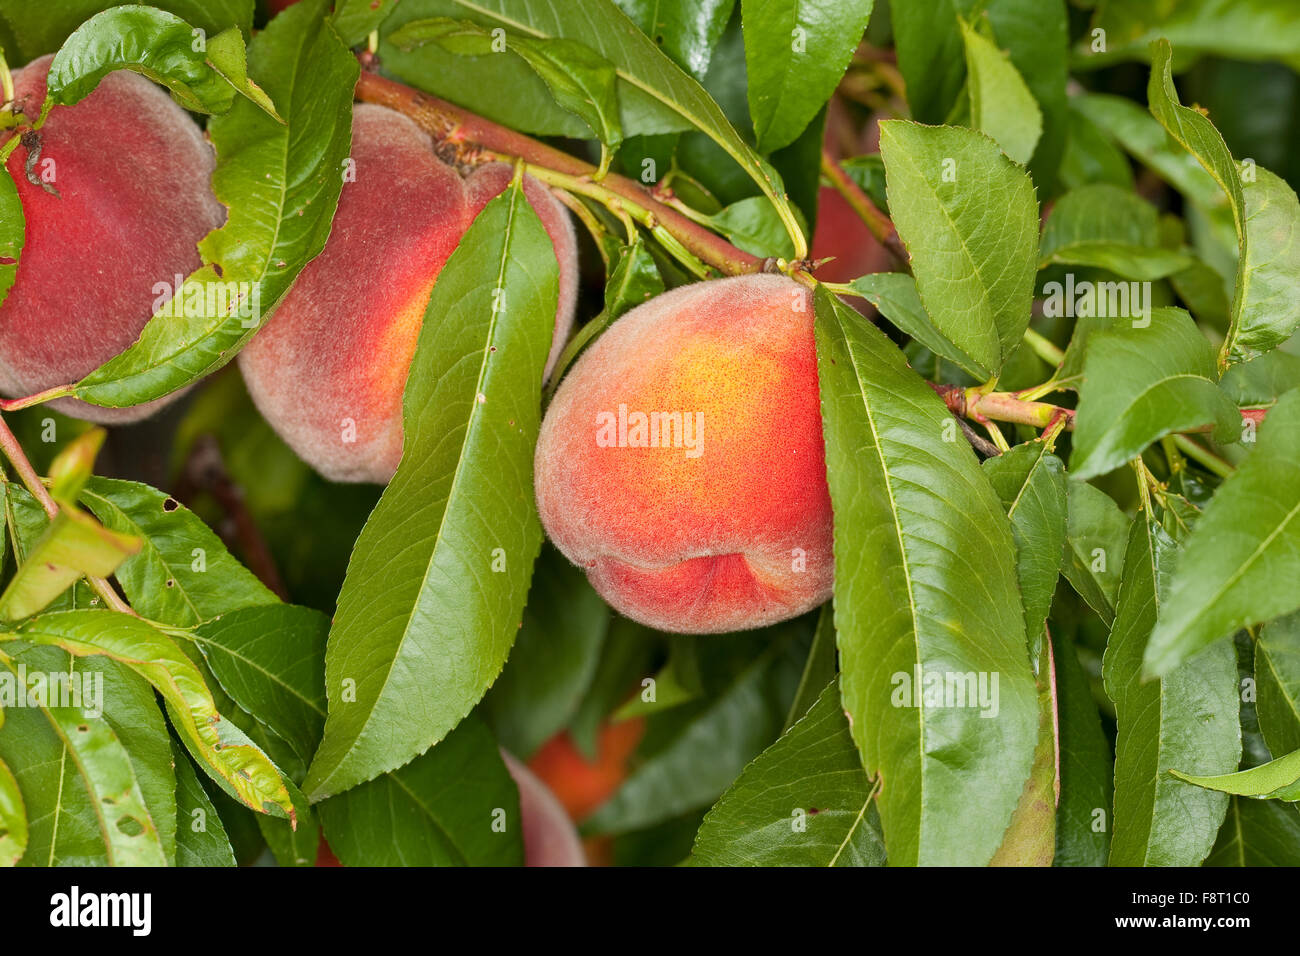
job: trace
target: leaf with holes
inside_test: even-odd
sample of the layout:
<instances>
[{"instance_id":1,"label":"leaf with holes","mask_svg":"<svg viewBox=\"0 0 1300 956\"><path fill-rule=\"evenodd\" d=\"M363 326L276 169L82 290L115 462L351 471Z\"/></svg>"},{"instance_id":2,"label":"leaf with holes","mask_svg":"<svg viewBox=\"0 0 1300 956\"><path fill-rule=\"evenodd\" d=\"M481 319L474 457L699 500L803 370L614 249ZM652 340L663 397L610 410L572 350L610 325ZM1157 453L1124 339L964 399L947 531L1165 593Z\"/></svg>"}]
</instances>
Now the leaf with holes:
<instances>
[{"instance_id":1,"label":"leaf with holes","mask_svg":"<svg viewBox=\"0 0 1300 956\"><path fill-rule=\"evenodd\" d=\"M78 657L104 655L122 663L147 680L165 698L172 722L188 747L200 755L206 768L234 795L255 811L270 812L273 806L288 815L292 807L281 776L269 759L218 714L201 672L170 638L140 618L108 610L80 610L48 613L28 621L11 632L13 636L34 644L59 647Z\"/></svg>"},{"instance_id":2,"label":"leaf with holes","mask_svg":"<svg viewBox=\"0 0 1300 956\"><path fill-rule=\"evenodd\" d=\"M237 608L278 603L278 598L231 556L220 539L198 516L164 493L141 483L94 477L81 494L81 501L110 530L134 537L142 543L139 551L117 568L116 576L132 606L146 618L177 627L193 627Z\"/></svg>"}]
</instances>

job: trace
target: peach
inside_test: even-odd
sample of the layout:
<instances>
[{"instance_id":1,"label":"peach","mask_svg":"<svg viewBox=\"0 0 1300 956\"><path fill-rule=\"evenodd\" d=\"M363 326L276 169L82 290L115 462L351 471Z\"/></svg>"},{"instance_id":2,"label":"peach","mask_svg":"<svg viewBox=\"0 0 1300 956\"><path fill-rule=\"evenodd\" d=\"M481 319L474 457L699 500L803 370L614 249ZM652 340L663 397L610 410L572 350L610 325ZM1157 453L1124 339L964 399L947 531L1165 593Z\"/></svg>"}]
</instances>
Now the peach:
<instances>
[{"instance_id":1,"label":"peach","mask_svg":"<svg viewBox=\"0 0 1300 956\"><path fill-rule=\"evenodd\" d=\"M592 813L614 794L628 775L628 764L644 733L644 720L639 718L615 723L606 723L599 732L595 759L590 761L578 750L567 732L561 732L544 743L528 762L529 768L549 787L571 818L580 822Z\"/></svg>"},{"instance_id":2,"label":"peach","mask_svg":"<svg viewBox=\"0 0 1300 956\"><path fill-rule=\"evenodd\" d=\"M649 626L673 632L712 633L754 628L795 616L829 599L833 577L831 504L827 488L810 290L790 279L774 275L750 275L691 284L657 297L620 317L579 359L559 387L545 417L535 455L536 498L543 525L558 548L586 572L595 589L618 611Z\"/></svg>"},{"instance_id":3,"label":"peach","mask_svg":"<svg viewBox=\"0 0 1300 956\"><path fill-rule=\"evenodd\" d=\"M187 275L202 265L197 241L224 222L225 210L209 189L215 157L201 130L161 87L134 73L119 71L107 75L90 95L71 107L54 106L39 133L41 149L31 172L55 192L29 181L26 172L28 148L18 145L6 165L16 183L26 222L26 237L14 284L0 309L0 392L12 398L75 382L131 345L154 313L160 285L172 288L176 274ZM44 56L14 73L15 105L35 119L45 97L50 56ZM140 406L118 409L100 408L67 398L51 404L57 410L97 423L125 423L143 418L176 395Z\"/></svg>"},{"instance_id":4,"label":"peach","mask_svg":"<svg viewBox=\"0 0 1300 956\"><path fill-rule=\"evenodd\" d=\"M297 454L325 477L337 481L387 482L396 470L402 451L402 396L428 299L441 269L482 207L509 184L512 170L501 163L478 168L466 179L436 156L431 138L404 115L377 105L359 104L354 109L352 144L355 179L344 184L330 236L322 253L306 266L270 319L241 353L240 366L251 395L264 417ZM567 211L547 188L531 178L525 181L525 194L552 239L560 266L560 291L551 361L556 358L572 326L577 287L576 239Z\"/></svg>"},{"instance_id":5,"label":"peach","mask_svg":"<svg viewBox=\"0 0 1300 956\"><path fill-rule=\"evenodd\" d=\"M573 824L563 807L546 785L522 763L503 750L502 757L519 790L522 832L525 854L525 867L580 867L588 865L581 842Z\"/></svg>"}]
</instances>

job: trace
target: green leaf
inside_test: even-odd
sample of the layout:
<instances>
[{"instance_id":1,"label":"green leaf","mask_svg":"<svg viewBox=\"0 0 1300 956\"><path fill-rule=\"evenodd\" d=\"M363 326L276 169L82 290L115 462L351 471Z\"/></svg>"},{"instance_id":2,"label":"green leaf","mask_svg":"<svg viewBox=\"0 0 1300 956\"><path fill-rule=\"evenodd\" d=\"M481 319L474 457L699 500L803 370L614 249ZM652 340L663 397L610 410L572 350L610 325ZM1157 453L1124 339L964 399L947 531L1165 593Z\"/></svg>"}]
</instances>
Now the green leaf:
<instances>
[{"instance_id":1,"label":"green leaf","mask_svg":"<svg viewBox=\"0 0 1300 956\"><path fill-rule=\"evenodd\" d=\"M34 544L0 597L0 621L15 621L39 612L85 575L105 577L113 573L124 560L140 549L139 539L106 529L88 515L63 507L56 514L43 534Z\"/></svg>"},{"instance_id":2,"label":"green leaf","mask_svg":"<svg viewBox=\"0 0 1300 956\"><path fill-rule=\"evenodd\" d=\"M1128 521L1113 500L1099 489L1080 481L1068 481L1067 542L1062 572L1075 590L1108 626L1113 620L1128 536Z\"/></svg>"},{"instance_id":3,"label":"green leaf","mask_svg":"<svg viewBox=\"0 0 1300 956\"><path fill-rule=\"evenodd\" d=\"M481 711L503 747L525 761L547 739L564 728L573 717L595 673L612 614L609 608L590 586L584 573L551 547L545 548L535 568L519 634L504 670L484 699Z\"/></svg>"},{"instance_id":4,"label":"green leaf","mask_svg":"<svg viewBox=\"0 0 1300 956\"><path fill-rule=\"evenodd\" d=\"M708 220L710 227L724 234L739 248L756 256L791 259L794 255L794 246L776 210L765 197L757 196L743 199L727 207Z\"/></svg>"},{"instance_id":5,"label":"green leaf","mask_svg":"<svg viewBox=\"0 0 1300 956\"><path fill-rule=\"evenodd\" d=\"M316 801L400 766L440 740L472 709L499 674L516 636L542 534L533 501L532 456L540 425L539 390L553 327L558 290L558 269L550 240L517 181L478 216L441 272L428 305L404 399L404 452L401 464L358 539L339 601L327 653L327 689L330 705L324 738L303 788ZM344 700L344 681L356 688Z\"/></svg>"},{"instance_id":6,"label":"green leaf","mask_svg":"<svg viewBox=\"0 0 1300 956\"><path fill-rule=\"evenodd\" d=\"M935 124L944 122L962 91L964 76L963 42L957 18L958 8L952 0L909 0L903 3L890 3L890 11L898 62L904 81L908 105L914 118L922 123ZM965 0L959 12L976 8L975 0Z\"/></svg>"},{"instance_id":7,"label":"green leaf","mask_svg":"<svg viewBox=\"0 0 1300 956\"><path fill-rule=\"evenodd\" d=\"M802 636L806 629L796 621L730 639L731 647L701 648L726 662L713 664L705 660L705 698L654 715L637 755L642 759L617 792L583 823L583 833L620 834L654 825L713 804L750 761L779 736L809 646Z\"/></svg>"},{"instance_id":8,"label":"green leaf","mask_svg":"<svg viewBox=\"0 0 1300 956\"><path fill-rule=\"evenodd\" d=\"M985 9L1000 48L1007 50L1012 64L1024 80L1042 111L1043 130L1029 167L1041 194L1048 197L1058 191L1058 174L1065 145L1068 116L1067 80L1068 72L1069 13L1065 0L989 0ZM971 7L969 15L973 15L977 8Z\"/></svg>"},{"instance_id":9,"label":"green leaf","mask_svg":"<svg viewBox=\"0 0 1300 956\"><path fill-rule=\"evenodd\" d=\"M1061 169L1061 179L1064 187L1071 190L1094 184L1110 184L1130 194L1134 191L1135 185L1132 167L1124 153L1098 124L1079 108L1082 96L1069 99L1068 129Z\"/></svg>"},{"instance_id":10,"label":"green leaf","mask_svg":"<svg viewBox=\"0 0 1300 956\"><path fill-rule=\"evenodd\" d=\"M989 866L1051 866L1055 852L1057 803L1059 796L1056 683L1050 641L1041 640L1035 662L1039 709L1036 747L1029 775L1001 842L990 861Z\"/></svg>"},{"instance_id":11,"label":"green leaf","mask_svg":"<svg viewBox=\"0 0 1300 956\"><path fill-rule=\"evenodd\" d=\"M1169 670L1160 681L1143 681L1142 650L1161 610L1172 605L1169 580L1178 551L1174 539L1143 513L1132 524L1115 619L1102 663L1106 690L1116 707L1118 730L1116 751L1114 812L1110 866L1197 866L1210 853L1226 810L1226 797L1177 781L1167 771L1183 766L1211 774L1235 770L1241 754L1236 658L1231 644L1221 643Z\"/></svg>"},{"instance_id":12,"label":"green leaf","mask_svg":"<svg viewBox=\"0 0 1300 956\"><path fill-rule=\"evenodd\" d=\"M914 119L931 124L949 122L954 108L963 97L963 83L969 81L959 17L969 20L985 14L991 24L999 47L1009 52L1010 64L1019 74L1041 108L1043 134L1031 166L1036 181L1048 196L1054 191L1067 125L1066 100L1068 16L1064 0L910 0L892 5L892 22L899 64Z\"/></svg>"},{"instance_id":13,"label":"green leaf","mask_svg":"<svg viewBox=\"0 0 1300 956\"><path fill-rule=\"evenodd\" d=\"M810 711L751 763L707 815L697 835L689 863L700 866L882 866L885 862L884 842L872 796L871 782L862 768L834 683L825 687Z\"/></svg>"},{"instance_id":14,"label":"green leaf","mask_svg":"<svg viewBox=\"0 0 1300 956\"><path fill-rule=\"evenodd\" d=\"M705 77L715 48L731 16L735 0L614 0L624 13L678 65L700 81Z\"/></svg>"},{"instance_id":15,"label":"green leaf","mask_svg":"<svg viewBox=\"0 0 1300 956\"><path fill-rule=\"evenodd\" d=\"M908 250L921 301L938 330L981 365L996 370L1019 344L1031 313L1039 216L1029 176L981 133L956 127L929 128L898 119L881 122L881 152L885 163L891 215Z\"/></svg>"},{"instance_id":16,"label":"green leaf","mask_svg":"<svg viewBox=\"0 0 1300 956\"><path fill-rule=\"evenodd\" d=\"M212 184L217 197L231 210L226 224L199 242L206 265L186 279L178 293L155 314L132 346L84 378L73 390L76 397L102 406L123 407L158 398L210 374L233 360L287 292L299 270L324 247L342 184L341 168L349 152L353 93L359 66L323 18L324 0L303 0L260 32L250 45L250 70L282 110L287 123L278 122L247 100L237 101L229 112L213 118L207 129L219 156Z\"/></svg>"},{"instance_id":17,"label":"green leaf","mask_svg":"<svg viewBox=\"0 0 1300 956\"><path fill-rule=\"evenodd\" d=\"M518 792L507 771L490 732L478 717L468 717L437 747L398 770L383 775L325 801L318 808L330 847L346 866L516 866L524 863Z\"/></svg>"},{"instance_id":18,"label":"green leaf","mask_svg":"<svg viewBox=\"0 0 1300 956\"><path fill-rule=\"evenodd\" d=\"M1037 659L1060 571L1067 533L1067 483L1063 464L1043 442L1030 442L1016 446L1006 453L984 461L982 469L1010 518L1016 547L1018 576L1030 651Z\"/></svg>"},{"instance_id":19,"label":"green leaf","mask_svg":"<svg viewBox=\"0 0 1300 956\"><path fill-rule=\"evenodd\" d=\"M150 6L125 5L112 7L88 19L65 41L51 63L47 81L48 104L71 106L90 94L106 74L119 69L128 69L167 87L178 104L190 111L222 114L230 109L238 92L276 119L280 119L267 95L242 73L244 50L241 32L233 27L210 40L198 44L194 27L179 17Z\"/></svg>"},{"instance_id":20,"label":"green leaf","mask_svg":"<svg viewBox=\"0 0 1300 956\"><path fill-rule=\"evenodd\" d=\"M247 74L247 54L242 34L237 28L229 28L207 42L207 64L243 96L279 122L283 123L270 98Z\"/></svg>"},{"instance_id":21,"label":"green leaf","mask_svg":"<svg viewBox=\"0 0 1300 956\"><path fill-rule=\"evenodd\" d=\"M1058 808L1054 865L1065 867L1105 867L1109 853L1113 791L1113 754L1102 727L1097 705L1075 649L1070 643L1053 634L1057 679L1060 763L1060 800Z\"/></svg>"},{"instance_id":22,"label":"green leaf","mask_svg":"<svg viewBox=\"0 0 1300 956\"><path fill-rule=\"evenodd\" d=\"M853 280L851 287L874 306L896 327L936 354L952 362L980 381L990 379L993 369L978 362L956 345L935 326L922 303L914 277L903 273L875 273Z\"/></svg>"},{"instance_id":23,"label":"green leaf","mask_svg":"<svg viewBox=\"0 0 1300 956\"><path fill-rule=\"evenodd\" d=\"M1145 664L1148 674L1161 677L1203 648L1243 627L1284 615L1300 607L1300 389L1284 394L1259 428L1257 447L1214 496L1189 539L1161 617L1146 648Z\"/></svg>"},{"instance_id":24,"label":"green leaf","mask_svg":"<svg viewBox=\"0 0 1300 956\"><path fill-rule=\"evenodd\" d=\"M101 832L101 817L92 799L93 785L85 781L81 767L51 721L39 707L10 707L0 734L0 757L14 774L27 811L27 850L21 862L30 866L100 866L108 864L108 850ZM104 737L101 726L97 724L96 737Z\"/></svg>"},{"instance_id":25,"label":"green leaf","mask_svg":"<svg viewBox=\"0 0 1300 956\"><path fill-rule=\"evenodd\" d=\"M1010 158L1023 165L1030 161L1043 130L1043 115L1035 99L1006 53L964 20L960 22L967 67L972 126L988 134Z\"/></svg>"},{"instance_id":26,"label":"green leaf","mask_svg":"<svg viewBox=\"0 0 1300 956\"><path fill-rule=\"evenodd\" d=\"M278 598L231 556L215 533L197 516L163 492L140 483L94 477L82 493L82 502L111 530L138 539L143 546L117 569L117 578L134 609L146 618L177 627L193 627L237 608L278 603Z\"/></svg>"},{"instance_id":27,"label":"green leaf","mask_svg":"<svg viewBox=\"0 0 1300 956\"><path fill-rule=\"evenodd\" d=\"M103 428L93 428L73 439L54 458L49 469L49 489L51 497L61 504L75 505L80 493L92 476L95 459L108 433Z\"/></svg>"},{"instance_id":28,"label":"green leaf","mask_svg":"<svg viewBox=\"0 0 1300 956\"><path fill-rule=\"evenodd\" d=\"M1027 652L1010 523L969 446L959 436L948 442L950 412L884 335L821 288L816 297L816 331L830 490L835 512L835 611L842 671L841 691L866 771L886 778L879 805L892 865L985 864L992 857L1016 807L1033 761L1038 729L1038 699ZM938 673L943 681L988 691L996 674L998 719L985 719L983 705L939 707L923 693Z\"/></svg>"},{"instance_id":29,"label":"green leaf","mask_svg":"<svg viewBox=\"0 0 1300 956\"><path fill-rule=\"evenodd\" d=\"M325 647L330 624L327 616L308 608L279 604L233 610L199 627L192 636L223 689L237 704L286 741L304 762L310 761L321 739L326 713L324 682Z\"/></svg>"},{"instance_id":30,"label":"green leaf","mask_svg":"<svg viewBox=\"0 0 1300 956\"><path fill-rule=\"evenodd\" d=\"M50 521L42 505L22 486L8 482L3 503L5 509L10 541L13 547L13 564L19 566L26 561L34 546L49 529ZM61 610L98 606L100 599L84 580L79 580L71 588L48 605L48 610Z\"/></svg>"},{"instance_id":31,"label":"green leaf","mask_svg":"<svg viewBox=\"0 0 1300 956\"><path fill-rule=\"evenodd\" d=\"M595 673L567 729L577 749L589 760L595 761L598 751L598 741L604 722L626 701L628 690L654 671L657 662L662 659L662 647L666 636L619 615L611 615L608 633L602 647Z\"/></svg>"},{"instance_id":32,"label":"green leaf","mask_svg":"<svg viewBox=\"0 0 1300 956\"><path fill-rule=\"evenodd\" d=\"M16 278L17 271L25 240L25 219L15 183L6 166L0 173L0 305L4 302Z\"/></svg>"},{"instance_id":33,"label":"green leaf","mask_svg":"<svg viewBox=\"0 0 1300 956\"><path fill-rule=\"evenodd\" d=\"M668 660L651 677L641 679L641 692L630 697L609 716L610 722L616 723L659 713L700 698L705 695L700 681L698 645L684 635L666 635L668 646Z\"/></svg>"},{"instance_id":34,"label":"green leaf","mask_svg":"<svg viewBox=\"0 0 1300 956\"><path fill-rule=\"evenodd\" d=\"M874 0L741 0L749 108L759 151L767 154L793 143L833 93L863 35L872 12Z\"/></svg>"},{"instance_id":35,"label":"green leaf","mask_svg":"<svg viewBox=\"0 0 1300 956\"><path fill-rule=\"evenodd\" d=\"M107 7L120 5L120 0L59 0L51 3L29 4L6 3L3 16L12 29L17 43L16 56L11 62L26 63L46 53L55 52L60 45L80 24ZM211 35L236 25L246 34L251 30L254 18L255 0L154 0L150 5L174 14Z\"/></svg>"},{"instance_id":36,"label":"green leaf","mask_svg":"<svg viewBox=\"0 0 1300 956\"><path fill-rule=\"evenodd\" d=\"M184 750L173 741L171 747L175 769L177 813L177 842L176 865L182 867L232 867L236 865L234 853L217 809L203 789L195 770Z\"/></svg>"},{"instance_id":37,"label":"green leaf","mask_svg":"<svg viewBox=\"0 0 1300 956\"><path fill-rule=\"evenodd\" d=\"M617 86L617 75L613 65L585 44L560 38L538 39L531 37L506 34L500 38L471 22L442 17L406 23L388 36L388 41L405 51L432 42L455 54L480 57L508 49L524 60L543 81L560 106L582 119L602 145L602 157L597 179L605 174L612 154L617 151L623 140Z\"/></svg>"},{"instance_id":38,"label":"green leaf","mask_svg":"<svg viewBox=\"0 0 1300 956\"><path fill-rule=\"evenodd\" d=\"M1280 350L1267 353L1251 360L1230 366L1220 380L1220 386L1228 397L1239 407L1268 407L1274 405L1283 393L1300 386L1300 357Z\"/></svg>"},{"instance_id":39,"label":"green leaf","mask_svg":"<svg viewBox=\"0 0 1300 956\"><path fill-rule=\"evenodd\" d=\"M1172 137L1200 162L1227 196L1238 240L1238 265L1230 325L1222 352L1222 363L1242 361L1258 351L1270 349L1289 337L1300 324L1300 278L1300 245L1295 237L1300 223L1300 201L1286 183L1266 170L1254 170L1254 182L1244 189L1243 176L1217 129L1205 115L1180 104L1172 77L1172 49L1166 39L1153 44L1153 60L1148 92L1151 112Z\"/></svg>"},{"instance_id":40,"label":"green leaf","mask_svg":"<svg viewBox=\"0 0 1300 956\"><path fill-rule=\"evenodd\" d=\"M632 243L618 246L617 260L612 263L606 283L603 310L579 329L569 341L551 371L547 393L547 403L573 361L606 329L611 322L632 308L645 302L665 290L663 279L645 240L639 234Z\"/></svg>"},{"instance_id":41,"label":"green leaf","mask_svg":"<svg viewBox=\"0 0 1300 956\"><path fill-rule=\"evenodd\" d=\"M1280 754L1300 749L1300 615L1292 614L1270 622L1263 627L1255 646L1255 675L1257 682L1257 710L1261 732L1271 751Z\"/></svg>"},{"instance_id":42,"label":"green leaf","mask_svg":"<svg viewBox=\"0 0 1300 956\"><path fill-rule=\"evenodd\" d=\"M1055 264L1101 268L1133 281L1155 281L1191 267L1194 261L1184 254L1160 247L1159 214L1154 207L1128 190L1107 184L1092 184L1069 192L1057 200L1044 227L1039 254L1039 269Z\"/></svg>"},{"instance_id":43,"label":"green leaf","mask_svg":"<svg viewBox=\"0 0 1300 956\"><path fill-rule=\"evenodd\" d=\"M582 43L615 65L618 77L621 119L625 136L699 130L735 161L773 203L792 238L800 231L779 176L745 141L700 84L679 67L610 0L584 4L581 16L573 16L571 0L405 0L386 24L393 30L416 18L453 12L488 28L500 27L512 34L543 39L557 37ZM480 64L457 65L454 57L403 59L391 44L383 44L380 51L386 65L416 85L520 131L582 136L584 131L545 125L535 97L528 96L527 77L506 72L494 57L482 58Z\"/></svg>"},{"instance_id":44,"label":"green leaf","mask_svg":"<svg viewBox=\"0 0 1300 956\"><path fill-rule=\"evenodd\" d=\"M313 867L318 856L321 837L321 828L314 809L305 796L291 780L286 778L284 782L293 807L292 820L287 820L262 814L256 815L256 823L278 864L287 867Z\"/></svg>"},{"instance_id":45,"label":"green leaf","mask_svg":"<svg viewBox=\"0 0 1300 956\"><path fill-rule=\"evenodd\" d=\"M1241 415L1217 386L1214 349L1187 313L1180 309L1164 307L1151 311L1148 324L1140 317L1093 334L1088 341L1076 418L1071 466L1073 477L1082 480L1105 474L1139 455L1147 446L1166 435L1213 425L1215 439L1222 442L1236 440L1241 434Z\"/></svg>"},{"instance_id":46,"label":"green leaf","mask_svg":"<svg viewBox=\"0 0 1300 956\"><path fill-rule=\"evenodd\" d=\"M72 763L69 784L84 786L98 837L110 866L167 866L169 859L158 825L142 793L142 786L127 750L101 709L94 710L87 703L81 668L61 654L22 654L17 661L0 653L0 664L15 682L28 679L28 707L11 709L20 712L30 709L38 722L42 715L57 738L60 754L55 772L63 779L65 760ZM21 778L30 763L23 759L21 748L36 744L41 735L24 714L11 713L4 732L6 736L18 735L22 741L2 749L4 761L17 768ZM27 787L27 803L38 813L51 794ZM65 702L57 703L72 685L82 687L80 694ZM56 834L46 835L43 831L33 842L33 849L48 838L51 851ZM61 671L69 675L68 684L56 686L50 681ZM37 693L39 685L43 703L33 706L30 695ZM171 823L174 840L174 802ZM25 861L36 864L35 854Z\"/></svg>"},{"instance_id":47,"label":"green leaf","mask_svg":"<svg viewBox=\"0 0 1300 956\"><path fill-rule=\"evenodd\" d=\"M60 647L77 657L103 655L123 663L153 685L166 700L171 721L189 748L199 753L206 767L249 807L266 813L268 806L277 806L288 814L291 805L279 773L262 752L247 742L230 743L231 739L243 736L227 721L222 721L201 673L172 640L142 619L109 610L79 610L50 613L30 620L13 631L14 636L34 644Z\"/></svg>"},{"instance_id":48,"label":"green leaf","mask_svg":"<svg viewBox=\"0 0 1300 956\"><path fill-rule=\"evenodd\" d=\"M1289 338L1300 325L1300 200L1289 184L1266 169L1257 168L1243 186L1247 243L1244 259L1239 271L1240 305L1231 346L1233 358L1238 361L1274 348Z\"/></svg>"},{"instance_id":49,"label":"green leaf","mask_svg":"<svg viewBox=\"0 0 1300 956\"><path fill-rule=\"evenodd\" d=\"M1223 191L1196 158L1173 140L1151 114L1132 101L1119 96L1089 93L1070 98L1070 106L1115 140L1129 153L1192 201L1208 210L1227 210L1228 201Z\"/></svg>"},{"instance_id":50,"label":"green leaf","mask_svg":"<svg viewBox=\"0 0 1300 956\"><path fill-rule=\"evenodd\" d=\"M809 651L795 696L791 704L782 730L783 734L811 709L827 684L837 676L838 670L834 616L832 602L826 602L819 611L812 645Z\"/></svg>"},{"instance_id":51,"label":"green leaf","mask_svg":"<svg viewBox=\"0 0 1300 956\"><path fill-rule=\"evenodd\" d=\"M1197 786L1220 792L1258 798L1276 799L1289 802L1300 801L1300 749L1259 766L1231 773L1207 776L1186 774L1175 769L1169 770L1172 775Z\"/></svg>"},{"instance_id":52,"label":"green leaf","mask_svg":"<svg viewBox=\"0 0 1300 956\"><path fill-rule=\"evenodd\" d=\"M28 843L28 829L26 812L21 792L16 779L3 760L0 760L0 867L16 866L26 851Z\"/></svg>"},{"instance_id":53,"label":"green leaf","mask_svg":"<svg viewBox=\"0 0 1300 956\"><path fill-rule=\"evenodd\" d=\"M1224 824L1213 851L1205 862L1204 866L1227 867L1281 866L1294 867L1300 864L1300 807L1274 801L1264 801L1232 796Z\"/></svg>"},{"instance_id":54,"label":"green leaf","mask_svg":"<svg viewBox=\"0 0 1300 956\"><path fill-rule=\"evenodd\" d=\"M1075 58L1075 65L1085 68L1100 67L1119 60L1148 58L1151 40L1162 37L1173 43L1180 53L1191 55L1210 53L1241 60L1293 59L1300 46L1300 26L1290 5L1282 0L1130 0L1099 4L1092 28L1106 30L1106 51L1082 53Z\"/></svg>"},{"instance_id":55,"label":"green leaf","mask_svg":"<svg viewBox=\"0 0 1300 956\"><path fill-rule=\"evenodd\" d=\"M348 47L354 47L362 42L384 22L397 6L397 0L336 0L332 17L333 26Z\"/></svg>"}]
</instances>

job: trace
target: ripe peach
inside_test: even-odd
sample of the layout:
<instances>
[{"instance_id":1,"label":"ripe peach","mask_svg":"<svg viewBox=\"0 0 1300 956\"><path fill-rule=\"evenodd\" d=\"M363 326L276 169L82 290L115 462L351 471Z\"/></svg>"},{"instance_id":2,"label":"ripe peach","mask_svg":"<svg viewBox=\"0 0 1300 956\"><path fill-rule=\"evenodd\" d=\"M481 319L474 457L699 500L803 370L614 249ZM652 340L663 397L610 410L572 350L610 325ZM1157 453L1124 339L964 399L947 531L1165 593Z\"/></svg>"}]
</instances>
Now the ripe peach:
<instances>
[{"instance_id":1,"label":"ripe peach","mask_svg":"<svg viewBox=\"0 0 1300 956\"><path fill-rule=\"evenodd\" d=\"M576 748L568 732L561 732L542 745L529 761L529 767L550 789L565 808L571 818L580 822L609 799L627 777L629 760L636 749L644 732L644 719L604 724L599 733L594 761L590 761Z\"/></svg>"},{"instance_id":2,"label":"ripe peach","mask_svg":"<svg viewBox=\"0 0 1300 956\"><path fill-rule=\"evenodd\" d=\"M402 453L402 396L430 292L441 269L481 208L510 182L511 168L498 163L478 169L466 180L435 156L431 139L404 115L377 105L359 104L354 109L352 151L356 181L345 182L329 240L321 254L306 266L269 321L241 353L240 366L251 395L264 417L301 458L330 480L387 482L394 473ZM560 266L560 290L552 362L571 329L577 289L576 239L566 210L543 185L526 179L524 192L552 239Z\"/></svg>"},{"instance_id":3,"label":"ripe peach","mask_svg":"<svg viewBox=\"0 0 1300 956\"><path fill-rule=\"evenodd\" d=\"M162 88L134 73L119 71L108 74L91 94L73 107L54 106L39 133L41 149L32 171L57 194L27 180L28 148L18 145L6 165L16 183L26 222L26 238L14 284L0 309L0 391L13 398L76 381L132 344L154 312L160 283L171 288L176 274L187 275L201 265L197 241L224 221L226 211L209 189L215 156L199 128ZM32 118L40 114L51 56L44 56L14 74L15 104ZM57 410L101 424L137 421L175 396L140 406L120 409L98 408L68 398L51 404Z\"/></svg>"},{"instance_id":4,"label":"ripe peach","mask_svg":"<svg viewBox=\"0 0 1300 956\"><path fill-rule=\"evenodd\" d=\"M781 275L751 275L696 283L664 294L622 316L583 354L561 384L543 422L534 461L539 514L550 537L567 557L585 569L595 589L619 612L655 628L686 633L710 633L753 628L798 615L829 598L833 577L831 507L826 478L810 291Z\"/></svg>"},{"instance_id":5,"label":"ripe peach","mask_svg":"<svg viewBox=\"0 0 1300 956\"><path fill-rule=\"evenodd\" d=\"M525 865L529 867L581 867L587 864L582 845L572 821L554 795L527 767L507 752L502 751L502 757L519 790L522 833L525 851Z\"/></svg>"}]
</instances>

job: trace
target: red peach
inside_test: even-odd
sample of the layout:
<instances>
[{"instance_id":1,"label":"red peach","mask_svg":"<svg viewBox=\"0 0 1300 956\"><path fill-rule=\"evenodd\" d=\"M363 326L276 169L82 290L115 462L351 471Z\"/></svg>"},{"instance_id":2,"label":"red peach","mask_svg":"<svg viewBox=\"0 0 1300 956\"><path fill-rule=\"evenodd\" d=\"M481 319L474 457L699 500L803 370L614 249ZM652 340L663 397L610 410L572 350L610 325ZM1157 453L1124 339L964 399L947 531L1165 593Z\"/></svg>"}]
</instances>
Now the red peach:
<instances>
[{"instance_id":1,"label":"red peach","mask_svg":"<svg viewBox=\"0 0 1300 956\"><path fill-rule=\"evenodd\" d=\"M536 493L541 519L552 540L569 559L586 570L592 585L612 606L629 617L658 629L688 633L713 633L758 627L801 614L829 598L833 579L831 507L826 478L810 290L790 279L773 275L750 275L697 283L664 294L622 316L580 357L557 391L544 419L535 458Z\"/></svg>"},{"instance_id":2,"label":"red peach","mask_svg":"<svg viewBox=\"0 0 1300 956\"><path fill-rule=\"evenodd\" d=\"M25 171L29 150L19 144L6 164L17 186L26 223L26 236L14 284L0 309L0 393L16 397L75 382L134 343L155 310L161 287L172 289L175 275L187 275L203 264L196 243L225 220L225 209L209 188L215 155L199 128L162 88L136 74L120 70L107 75L93 92L72 107L55 106L38 133L41 149L31 172L58 193L29 181ZM14 73L15 104L34 119L46 95L46 77L52 57L46 55ZM119 409L101 408L66 398L50 404L55 409L99 424L137 421L177 395L139 406Z\"/></svg>"},{"instance_id":3,"label":"red peach","mask_svg":"<svg viewBox=\"0 0 1300 956\"><path fill-rule=\"evenodd\" d=\"M356 181L345 182L329 238L322 253L306 266L271 318L241 353L240 364L250 394L265 418L300 457L326 477L338 481L388 482L395 471L402 453L402 396L430 293L438 274L482 206L509 183L512 170L498 163L481 168L466 181L434 155L432 139L404 115L377 105L359 104L354 108L352 151ZM576 240L567 211L543 184L527 179L524 192L552 238L560 266L560 292L552 360L571 329L577 286Z\"/></svg>"}]
</instances>

